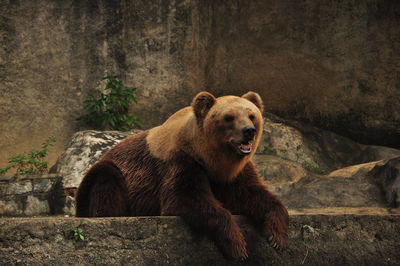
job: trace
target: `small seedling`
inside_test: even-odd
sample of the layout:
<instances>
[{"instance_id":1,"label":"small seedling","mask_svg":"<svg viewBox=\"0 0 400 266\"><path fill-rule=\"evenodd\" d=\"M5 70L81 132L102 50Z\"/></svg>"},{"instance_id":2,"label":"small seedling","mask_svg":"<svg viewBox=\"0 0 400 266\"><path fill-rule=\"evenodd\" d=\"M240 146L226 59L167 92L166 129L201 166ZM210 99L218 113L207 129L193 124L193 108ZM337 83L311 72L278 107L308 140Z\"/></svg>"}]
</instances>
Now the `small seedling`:
<instances>
[{"instance_id":1,"label":"small seedling","mask_svg":"<svg viewBox=\"0 0 400 266\"><path fill-rule=\"evenodd\" d=\"M87 225L87 223L88 222L84 221L80 223L79 226L78 226L72 230L72 236L74 240L79 241L85 241L86 239L85 230L80 226Z\"/></svg>"},{"instance_id":2,"label":"small seedling","mask_svg":"<svg viewBox=\"0 0 400 266\"><path fill-rule=\"evenodd\" d=\"M308 225L303 225L302 227L302 231L305 232L311 233L315 233L315 230L312 226Z\"/></svg>"},{"instance_id":3,"label":"small seedling","mask_svg":"<svg viewBox=\"0 0 400 266\"><path fill-rule=\"evenodd\" d=\"M311 240L315 239L316 235L318 235L317 229L307 224L302 226L301 231L302 236L303 240ZM304 242L303 243L306 248L306 252L301 264L302 265L304 264L309 252L310 247Z\"/></svg>"},{"instance_id":4,"label":"small seedling","mask_svg":"<svg viewBox=\"0 0 400 266\"><path fill-rule=\"evenodd\" d=\"M306 224L301 227L301 235L304 241L305 240L314 240L319 234L319 230L311 226Z\"/></svg>"}]
</instances>

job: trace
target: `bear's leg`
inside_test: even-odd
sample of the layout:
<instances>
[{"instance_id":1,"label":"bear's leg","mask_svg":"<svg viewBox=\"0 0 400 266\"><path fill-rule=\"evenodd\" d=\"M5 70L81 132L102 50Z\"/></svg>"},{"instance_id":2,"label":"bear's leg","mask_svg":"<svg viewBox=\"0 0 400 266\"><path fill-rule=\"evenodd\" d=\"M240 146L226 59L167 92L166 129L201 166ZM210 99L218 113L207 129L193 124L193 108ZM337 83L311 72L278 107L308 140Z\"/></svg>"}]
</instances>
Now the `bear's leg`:
<instances>
[{"instance_id":1,"label":"bear's leg","mask_svg":"<svg viewBox=\"0 0 400 266\"><path fill-rule=\"evenodd\" d=\"M232 184L219 185L215 190L215 194L227 208L234 212L237 212L250 218L256 225L261 226L263 231L271 245L275 248L279 249L284 247L286 242L289 222L289 218L287 210L278 198L270 192L268 191L266 186L257 172L253 164L250 161Z\"/></svg>"},{"instance_id":2,"label":"bear's leg","mask_svg":"<svg viewBox=\"0 0 400 266\"><path fill-rule=\"evenodd\" d=\"M245 259L247 255L246 243L243 235L240 230L231 213L226 209L222 205L219 201L215 199L212 193L208 179L199 166L193 163L188 162L176 167L171 167L172 172L165 179L162 185L160 193L161 205L161 215L176 215L181 216L188 225L194 229L205 233L212 238L217 246L226 258L235 260L240 259Z\"/></svg>"},{"instance_id":3,"label":"bear's leg","mask_svg":"<svg viewBox=\"0 0 400 266\"><path fill-rule=\"evenodd\" d=\"M123 177L120 171L115 164L110 161L101 161L94 165L85 176L80 185L77 193L76 202L76 216L81 217L94 217L127 216L127 208L128 194L126 185Z\"/></svg>"}]
</instances>

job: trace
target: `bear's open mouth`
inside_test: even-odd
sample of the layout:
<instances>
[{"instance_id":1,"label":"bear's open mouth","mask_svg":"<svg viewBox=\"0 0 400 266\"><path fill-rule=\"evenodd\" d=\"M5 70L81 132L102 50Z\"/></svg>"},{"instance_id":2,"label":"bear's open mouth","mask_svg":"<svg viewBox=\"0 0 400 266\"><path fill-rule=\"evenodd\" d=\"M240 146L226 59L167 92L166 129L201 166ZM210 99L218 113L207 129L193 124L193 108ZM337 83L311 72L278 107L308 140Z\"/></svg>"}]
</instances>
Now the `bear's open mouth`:
<instances>
[{"instance_id":1,"label":"bear's open mouth","mask_svg":"<svg viewBox=\"0 0 400 266\"><path fill-rule=\"evenodd\" d=\"M247 155L251 153L252 151L252 142L246 142L238 143L232 142L231 144L235 147L236 151L241 155Z\"/></svg>"}]
</instances>

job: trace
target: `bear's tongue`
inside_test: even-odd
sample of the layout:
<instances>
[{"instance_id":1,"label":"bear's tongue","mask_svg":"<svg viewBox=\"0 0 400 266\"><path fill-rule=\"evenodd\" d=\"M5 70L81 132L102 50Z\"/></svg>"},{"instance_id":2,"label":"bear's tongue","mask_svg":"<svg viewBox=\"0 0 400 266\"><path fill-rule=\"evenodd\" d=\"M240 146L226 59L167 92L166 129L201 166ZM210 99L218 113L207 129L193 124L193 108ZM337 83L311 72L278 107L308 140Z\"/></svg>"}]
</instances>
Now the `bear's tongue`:
<instances>
[{"instance_id":1,"label":"bear's tongue","mask_svg":"<svg viewBox=\"0 0 400 266\"><path fill-rule=\"evenodd\" d=\"M240 144L239 149L244 153L250 153L252 148L251 149L251 144Z\"/></svg>"}]
</instances>

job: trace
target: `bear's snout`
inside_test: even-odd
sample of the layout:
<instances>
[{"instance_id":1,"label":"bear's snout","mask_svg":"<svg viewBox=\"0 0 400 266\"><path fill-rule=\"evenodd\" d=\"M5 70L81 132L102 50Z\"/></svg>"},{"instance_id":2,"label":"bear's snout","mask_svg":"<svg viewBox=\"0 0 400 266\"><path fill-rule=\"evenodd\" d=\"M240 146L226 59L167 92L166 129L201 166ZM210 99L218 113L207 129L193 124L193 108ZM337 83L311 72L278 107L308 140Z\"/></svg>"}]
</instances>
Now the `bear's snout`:
<instances>
[{"instance_id":1,"label":"bear's snout","mask_svg":"<svg viewBox=\"0 0 400 266\"><path fill-rule=\"evenodd\" d=\"M245 141L249 141L253 140L256 133L256 128L252 126L247 126L243 128L242 131Z\"/></svg>"}]
</instances>

